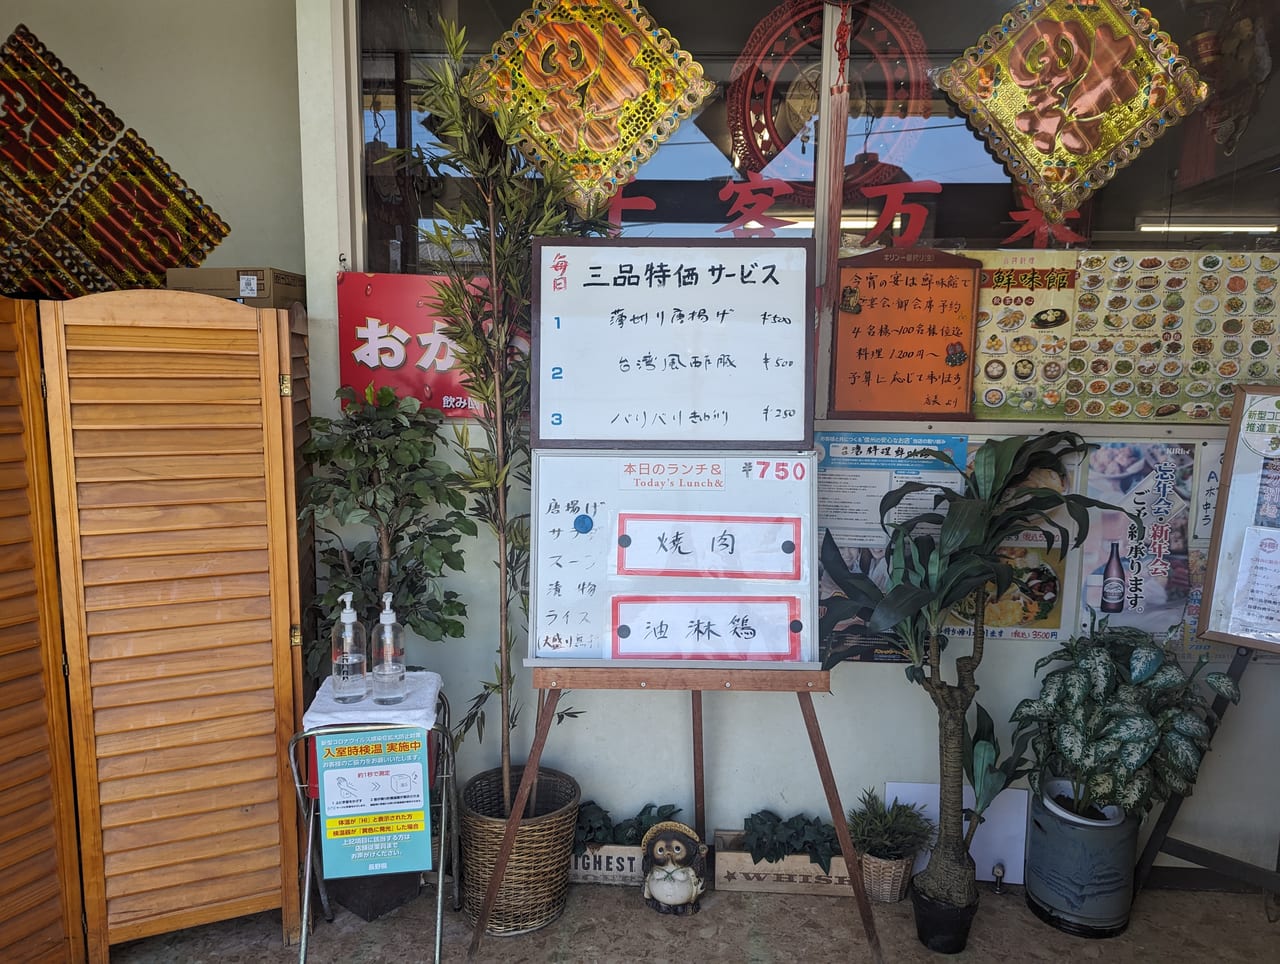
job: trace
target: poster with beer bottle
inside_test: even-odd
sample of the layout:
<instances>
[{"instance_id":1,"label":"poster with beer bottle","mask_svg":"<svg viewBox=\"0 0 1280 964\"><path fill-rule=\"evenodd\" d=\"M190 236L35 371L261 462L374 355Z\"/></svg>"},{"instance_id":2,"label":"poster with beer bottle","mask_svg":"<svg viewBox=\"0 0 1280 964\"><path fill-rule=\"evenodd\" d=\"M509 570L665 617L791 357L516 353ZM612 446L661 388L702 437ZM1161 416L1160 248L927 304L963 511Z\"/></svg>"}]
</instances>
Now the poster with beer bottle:
<instances>
[{"instance_id":1,"label":"poster with beer bottle","mask_svg":"<svg viewBox=\"0 0 1280 964\"><path fill-rule=\"evenodd\" d=\"M1138 627L1162 638L1172 629L1180 640L1192 594L1189 561L1189 534L1196 449L1193 443L1143 442L1105 442L1089 455L1086 486L1088 496L1120 506L1142 519L1141 528L1123 511L1097 512L1083 548L1083 583L1081 625L1088 625L1089 607L1110 618L1112 624Z\"/></svg>"}]
</instances>

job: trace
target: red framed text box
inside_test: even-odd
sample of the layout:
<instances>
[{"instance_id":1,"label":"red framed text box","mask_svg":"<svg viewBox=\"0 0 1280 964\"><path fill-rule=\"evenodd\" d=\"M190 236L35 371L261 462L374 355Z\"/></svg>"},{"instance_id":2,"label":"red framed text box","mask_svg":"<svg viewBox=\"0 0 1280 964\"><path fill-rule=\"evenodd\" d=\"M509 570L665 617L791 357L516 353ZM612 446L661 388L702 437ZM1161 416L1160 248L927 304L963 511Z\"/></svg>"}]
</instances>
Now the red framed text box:
<instances>
[{"instance_id":1,"label":"red framed text box","mask_svg":"<svg viewBox=\"0 0 1280 964\"><path fill-rule=\"evenodd\" d=\"M802 626L800 597L779 595L638 595L616 595L612 600L611 650L614 659L718 660L735 661L796 661L800 658Z\"/></svg>"},{"instance_id":2,"label":"red framed text box","mask_svg":"<svg viewBox=\"0 0 1280 964\"><path fill-rule=\"evenodd\" d=\"M802 525L800 517L713 514L624 512L619 514L617 566L618 575L698 578L799 580L801 575Z\"/></svg>"}]
</instances>

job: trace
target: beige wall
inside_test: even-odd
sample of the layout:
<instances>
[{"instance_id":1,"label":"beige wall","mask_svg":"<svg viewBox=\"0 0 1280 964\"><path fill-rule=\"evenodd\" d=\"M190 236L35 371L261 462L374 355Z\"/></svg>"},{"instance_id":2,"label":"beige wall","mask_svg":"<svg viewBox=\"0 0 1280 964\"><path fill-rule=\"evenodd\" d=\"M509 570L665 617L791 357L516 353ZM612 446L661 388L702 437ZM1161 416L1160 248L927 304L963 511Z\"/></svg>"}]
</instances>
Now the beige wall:
<instances>
[{"instance_id":1,"label":"beige wall","mask_svg":"<svg viewBox=\"0 0 1280 964\"><path fill-rule=\"evenodd\" d=\"M133 127L151 146L231 227L230 235L209 255L207 266L270 265L300 272L304 267L294 4L289 0L0 0L0 30L6 36L22 22L129 127Z\"/></svg>"}]
</instances>

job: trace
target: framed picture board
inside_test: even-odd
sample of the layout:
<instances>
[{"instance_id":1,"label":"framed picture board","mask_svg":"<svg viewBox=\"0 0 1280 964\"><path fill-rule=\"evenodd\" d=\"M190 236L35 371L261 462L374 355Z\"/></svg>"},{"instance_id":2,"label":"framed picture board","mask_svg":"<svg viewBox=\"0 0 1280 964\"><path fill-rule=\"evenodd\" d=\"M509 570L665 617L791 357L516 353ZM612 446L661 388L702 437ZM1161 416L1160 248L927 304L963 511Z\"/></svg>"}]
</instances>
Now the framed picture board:
<instances>
[{"instance_id":1,"label":"framed picture board","mask_svg":"<svg viewBox=\"0 0 1280 964\"><path fill-rule=\"evenodd\" d=\"M1280 654L1280 386L1242 385L1236 389L1209 554L1200 625L1201 638Z\"/></svg>"},{"instance_id":2,"label":"framed picture board","mask_svg":"<svg viewBox=\"0 0 1280 964\"><path fill-rule=\"evenodd\" d=\"M839 262L839 298L833 331L830 418L970 419L973 411L973 359L981 262L937 250L917 248L888 248Z\"/></svg>"}]
</instances>

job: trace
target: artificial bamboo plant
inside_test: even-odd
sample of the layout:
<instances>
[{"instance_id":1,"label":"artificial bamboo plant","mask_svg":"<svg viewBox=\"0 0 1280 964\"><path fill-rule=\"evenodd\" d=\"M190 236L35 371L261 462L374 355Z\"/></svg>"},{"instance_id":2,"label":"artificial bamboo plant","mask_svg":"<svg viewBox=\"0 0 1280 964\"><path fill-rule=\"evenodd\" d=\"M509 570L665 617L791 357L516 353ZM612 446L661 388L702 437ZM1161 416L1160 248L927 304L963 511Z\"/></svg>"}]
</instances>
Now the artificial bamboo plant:
<instances>
[{"instance_id":1,"label":"artificial bamboo plant","mask_svg":"<svg viewBox=\"0 0 1280 964\"><path fill-rule=\"evenodd\" d=\"M475 405L476 434L466 424L454 429L463 483L470 495L470 512L492 533L496 541L498 646L494 680L485 681L459 724L459 737L474 727L482 738L488 698L499 695L504 814L510 812L512 797L510 733L519 712L511 697L514 678L512 651L523 635L527 617L530 550L530 518L523 504L529 481L529 433L526 415L531 394L529 350L533 272L531 244L535 237L581 233L594 224L576 220L566 202L566 181L555 171L540 173L514 145L522 117L503 106L491 114L473 105L467 95L465 31L446 22L441 26L445 55L418 85L416 100L438 142L431 148L415 148L415 160L450 189L437 204L433 226L424 232L442 278L436 289L443 333L453 342L455 367ZM557 716L575 715L568 709Z\"/></svg>"},{"instance_id":2,"label":"artificial bamboo plant","mask_svg":"<svg viewBox=\"0 0 1280 964\"><path fill-rule=\"evenodd\" d=\"M828 531L821 550L822 565L839 592L822 600L821 634L825 639L838 624L856 620L852 632L883 637L908 657L907 678L923 687L938 713L940 798L937 841L927 867L915 880L916 890L932 900L955 907L972 907L978 900L974 862L969 853L973 827L966 833L963 802L967 712L978 690L976 675L984 657L986 605L1008 592L1019 576L999 550L1009 539L1034 533L1061 556L1084 541L1089 529L1089 509L1117 507L1064 491L1070 463L1092 447L1073 432L1050 432L1042 435L988 440L978 447L969 466L957 465L944 451L918 451L952 467L959 475L957 488L910 481L882 497L879 513L887 536L888 583L883 590L864 574L850 571ZM948 641L947 621L962 603L973 613L971 649L955 659L950 679L941 654ZM897 509L910 495L932 493L934 508L897 520ZM851 655L851 648L836 647L824 662L829 667Z\"/></svg>"}]
</instances>

